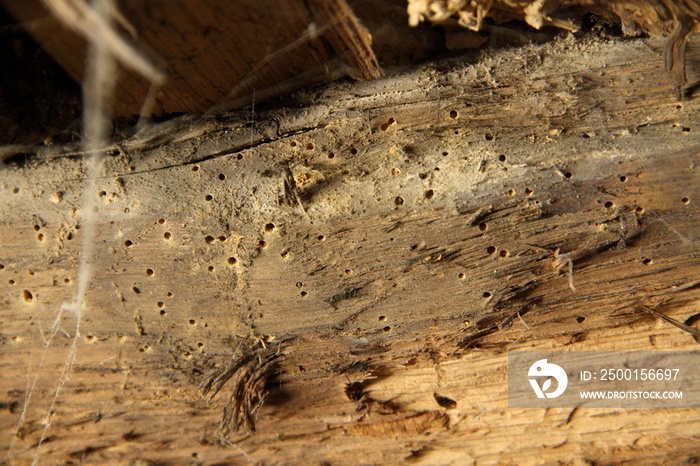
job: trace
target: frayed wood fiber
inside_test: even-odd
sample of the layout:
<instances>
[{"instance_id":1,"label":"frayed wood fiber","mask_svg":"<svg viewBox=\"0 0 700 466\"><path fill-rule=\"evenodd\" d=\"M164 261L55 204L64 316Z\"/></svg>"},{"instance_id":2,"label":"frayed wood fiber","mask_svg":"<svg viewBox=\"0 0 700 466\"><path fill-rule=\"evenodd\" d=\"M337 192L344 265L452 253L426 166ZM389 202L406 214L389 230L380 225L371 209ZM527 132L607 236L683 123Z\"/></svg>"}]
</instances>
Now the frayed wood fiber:
<instances>
[{"instance_id":1,"label":"frayed wood fiber","mask_svg":"<svg viewBox=\"0 0 700 466\"><path fill-rule=\"evenodd\" d=\"M519 19L525 20L528 24L538 29L544 26L554 26L576 32L581 27L574 10L579 9L583 12L590 12L620 21L625 34L634 35L645 33L653 37L668 37L664 57L666 68L670 71L680 97L681 88L687 83L685 64L685 50L689 36L698 31L700 20L700 2L691 0L519 0L408 0L409 23L414 26L425 20L435 23L440 23L456 16L460 25L476 31L480 29L484 19L488 17L498 22Z\"/></svg>"},{"instance_id":2,"label":"frayed wood fiber","mask_svg":"<svg viewBox=\"0 0 700 466\"><path fill-rule=\"evenodd\" d=\"M273 346L263 345L256 341L242 340L234 353L230 362L221 369L217 371L203 384L201 388L204 395L210 394L210 402L229 380L233 379L231 395L224 409L220 427L220 433L237 432L242 428L248 433L256 432L255 421L257 412L263 404L267 395L266 385L278 370L281 357L280 348L280 342Z\"/></svg>"}]
</instances>

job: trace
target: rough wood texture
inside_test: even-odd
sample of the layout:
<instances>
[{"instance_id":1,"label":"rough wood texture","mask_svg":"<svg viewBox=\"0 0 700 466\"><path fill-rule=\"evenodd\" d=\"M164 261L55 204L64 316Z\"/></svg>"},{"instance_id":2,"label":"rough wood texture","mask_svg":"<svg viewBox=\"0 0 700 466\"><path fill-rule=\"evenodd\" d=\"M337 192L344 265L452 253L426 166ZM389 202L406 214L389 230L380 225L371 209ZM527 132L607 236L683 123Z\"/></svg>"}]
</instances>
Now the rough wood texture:
<instances>
[{"instance_id":1,"label":"rough wood texture","mask_svg":"<svg viewBox=\"0 0 700 466\"><path fill-rule=\"evenodd\" d=\"M82 239L80 213L85 160L68 148L3 170L0 276L4 389L0 394L2 447L15 462L125 462L140 460L162 463L394 463L406 460L435 464L641 461L676 463L696 458L700 424L693 410L508 409L506 395L506 351L519 349L596 350L695 350L695 339L659 316L691 326L700 296L698 102L677 103L658 57L664 43L652 41L600 42L590 37L502 52L473 63L444 63L391 79L332 88L295 96L296 109L259 110L252 122L246 113L167 123L115 146L96 195L104 201L86 307L79 313L58 310L74 293ZM697 70L699 51L693 47L689 70ZM563 253L573 259L573 277L567 275ZM208 402L206 388L220 392Z\"/></svg>"},{"instance_id":2,"label":"rough wood texture","mask_svg":"<svg viewBox=\"0 0 700 466\"><path fill-rule=\"evenodd\" d=\"M416 25L421 21L427 19L434 23L441 23L452 17L459 17L459 24L473 30L479 30L485 18L490 17L500 21L508 21L514 18L525 20L529 24L538 29L545 25L550 25L573 31L579 30L584 10L620 21L624 33L635 36L643 32L655 37L668 36L664 59L667 67L672 73L679 97L682 96L683 87L687 82L685 66L685 51L689 36L700 28L700 4L694 0L476 0L470 1L434 0L408 0L409 5L408 9L411 24ZM576 8L581 8L580 14L571 11Z\"/></svg>"},{"instance_id":3,"label":"rough wood texture","mask_svg":"<svg viewBox=\"0 0 700 466\"><path fill-rule=\"evenodd\" d=\"M139 49L145 50L162 68L167 80L161 87L156 86L149 97L150 82L121 63L113 112L115 116L138 116L145 104L156 115L176 113L200 113L210 110L215 104L221 108L233 108L268 99L313 84L349 75L361 79L381 77L382 72L371 48L371 36L354 15L344 0L226 2L185 0L179 1L144 2L124 0L117 3L123 23L119 25L121 31ZM3 6L30 30L32 35L77 82L83 82L85 71L85 41L44 9L39 1L18 2L4 1Z\"/></svg>"}]
</instances>

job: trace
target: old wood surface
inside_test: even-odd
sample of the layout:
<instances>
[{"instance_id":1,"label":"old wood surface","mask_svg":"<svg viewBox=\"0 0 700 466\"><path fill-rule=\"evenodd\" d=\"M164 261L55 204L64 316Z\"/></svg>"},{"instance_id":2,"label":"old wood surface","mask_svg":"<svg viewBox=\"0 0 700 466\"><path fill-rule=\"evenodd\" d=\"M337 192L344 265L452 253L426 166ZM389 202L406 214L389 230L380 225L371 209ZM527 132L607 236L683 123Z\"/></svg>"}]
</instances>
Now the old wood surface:
<instances>
[{"instance_id":1,"label":"old wood surface","mask_svg":"<svg viewBox=\"0 0 700 466\"><path fill-rule=\"evenodd\" d=\"M117 29L123 37L166 75L163 83L151 83L125 61L120 59L113 113L115 117L132 117L146 111L158 115L177 113L200 113L211 109L215 104L227 109L250 104L254 92L258 101L272 98L309 85L350 75L359 79L375 78L383 75L371 46L372 37L343 0L220 2L179 0L160 2L117 2L119 11ZM86 42L82 35L64 24L58 14L45 8L45 4L76 11L70 2L6 2L1 3L78 83L83 83L86 67ZM81 18L78 24L86 24L88 20Z\"/></svg>"},{"instance_id":2,"label":"old wood surface","mask_svg":"<svg viewBox=\"0 0 700 466\"><path fill-rule=\"evenodd\" d=\"M525 349L586 350L696 350L694 337L659 316L682 322L697 313L700 296L698 101L678 102L659 55L661 41L602 42L590 37L504 51L471 63L443 63L387 80L327 88L294 96L294 107L170 122L115 145L96 191L99 221L86 306L79 312L58 309L76 293L84 248L82 200L86 160L70 148L48 150L22 164L3 167L0 266L2 369L0 432L7 462L227 463L384 464L411 460L428 464L537 464L559 460L574 464L603 461L680 462L697 457L700 423L695 410L508 409L506 352ZM239 430L220 429L224 409L235 390L255 390L243 374L262 372L270 360L269 394L255 418L227 408ZM247 361L210 401L201 388L237 362ZM692 42L689 73L696 82L700 49ZM559 263L557 254L571 254L573 277ZM442 407L435 395L455 401Z\"/></svg>"}]
</instances>

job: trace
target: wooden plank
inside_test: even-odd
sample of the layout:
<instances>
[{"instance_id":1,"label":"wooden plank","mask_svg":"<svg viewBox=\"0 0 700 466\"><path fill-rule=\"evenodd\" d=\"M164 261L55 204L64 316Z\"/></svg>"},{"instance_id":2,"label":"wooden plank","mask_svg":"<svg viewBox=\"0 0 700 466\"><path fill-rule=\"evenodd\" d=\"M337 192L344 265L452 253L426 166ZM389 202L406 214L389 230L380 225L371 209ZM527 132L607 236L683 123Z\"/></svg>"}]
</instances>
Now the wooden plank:
<instances>
[{"instance_id":1,"label":"wooden plank","mask_svg":"<svg viewBox=\"0 0 700 466\"><path fill-rule=\"evenodd\" d=\"M16 462L41 461L265 462L394 463L410 459L428 463L598 461L680 462L696 456L700 424L692 410L525 410L506 407L506 352L519 349L594 350L694 350L696 340L658 315L683 323L696 314L700 290L700 233L697 101L678 103L656 53L657 41L600 42L590 38L584 48L567 39L522 51L503 51L474 64L448 63L400 77L295 96L298 109L259 111L252 126L247 113L172 122L115 145L97 189L100 221L86 306L79 314L59 308L75 293L85 229L80 226L86 160L69 147L3 169L0 279L2 360L7 388L0 394L3 449ZM250 394L249 411L263 388L269 392L261 409L247 421L244 402L227 409L240 431L220 431L223 412L236 389ZM230 375L210 403L200 389L210 381L213 387ZM278 364L267 386L263 361ZM441 407L434 394L454 400L456 407ZM700 61L696 46L690 63ZM566 256L574 262L570 278Z\"/></svg>"},{"instance_id":2,"label":"wooden plank","mask_svg":"<svg viewBox=\"0 0 700 466\"><path fill-rule=\"evenodd\" d=\"M151 83L137 73L121 66L113 110L114 115L130 117L139 114L146 103L148 93L152 92L152 112L156 115L179 113L200 113L217 108L234 108L269 99L309 85L349 75L359 79L377 78L383 75L371 48L371 37L343 0L322 0L311 2L296 1L290 2L262 1L226 2L185 0L146 3L129 1L118 2L118 8L128 27L128 39L160 65L166 76L166 83L150 91ZM85 70L85 41L55 18L48 14L39 1L21 2L6 1L2 4L20 22L26 24L31 34L78 83L83 82Z\"/></svg>"}]
</instances>

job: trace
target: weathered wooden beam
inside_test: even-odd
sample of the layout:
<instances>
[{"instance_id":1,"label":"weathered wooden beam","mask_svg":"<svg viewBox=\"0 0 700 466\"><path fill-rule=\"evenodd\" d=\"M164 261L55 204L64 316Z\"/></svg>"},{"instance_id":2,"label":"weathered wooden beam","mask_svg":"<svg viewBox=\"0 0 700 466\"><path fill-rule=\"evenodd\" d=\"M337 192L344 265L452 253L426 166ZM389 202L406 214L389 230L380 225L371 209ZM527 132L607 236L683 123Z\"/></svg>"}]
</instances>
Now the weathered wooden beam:
<instances>
[{"instance_id":1,"label":"weathered wooden beam","mask_svg":"<svg viewBox=\"0 0 700 466\"><path fill-rule=\"evenodd\" d=\"M519 349L596 350L695 350L693 318L700 298L698 102L677 103L652 41L602 42L588 36L584 44L568 39L517 51L503 51L472 63L449 62L386 80L334 87L295 96L296 109L259 109L253 121L247 113L172 121L114 145L97 190L100 220L85 309L58 311L76 290L84 238L82 196L86 159L69 147L3 167L0 277L4 387L1 394L3 451L14 461L65 461L244 462L282 463L298 457L320 462L481 462L638 460L678 462L696 455L700 424L691 410L528 410L507 408L506 351ZM201 389L208 386L220 392L208 402ZM693 46L690 64L700 61Z\"/></svg>"},{"instance_id":2,"label":"weathered wooden beam","mask_svg":"<svg viewBox=\"0 0 700 466\"><path fill-rule=\"evenodd\" d=\"M134 70L124 60L119 61L119 77L112 111L115 117L132 117L144 111L158 115L207 112L215 106L233 108L268 99L314 84L350 75L356 78L367 79L380 77L383 73L371 48L371 36L355 16L344 0L224 2L182 0L161 2L116 2L119 13L117 28L128 42L159 66L165 77L164 83L153 83ZM37 42L80 84L84 81L86 66L86 41L78 32L68 27L56 11L46 11L45 4L54 5L56 9L78 10L73 2L47 2L43 4L37 0L19 3L8 1L1 3L20 23L25 25ZM86 24L83 18L77 24Z\"/></svg>"}]
</instances>

